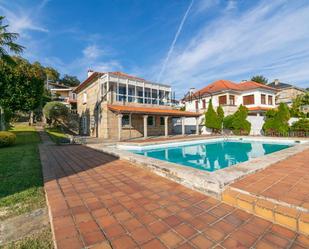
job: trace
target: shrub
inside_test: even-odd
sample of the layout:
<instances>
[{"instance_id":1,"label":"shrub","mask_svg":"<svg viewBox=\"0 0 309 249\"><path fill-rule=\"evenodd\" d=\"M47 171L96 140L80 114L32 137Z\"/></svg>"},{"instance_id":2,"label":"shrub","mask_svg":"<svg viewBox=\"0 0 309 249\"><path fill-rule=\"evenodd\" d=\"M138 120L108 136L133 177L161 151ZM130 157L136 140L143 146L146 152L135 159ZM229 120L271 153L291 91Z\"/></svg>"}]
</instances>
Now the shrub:
<instances>
[{"instance_id":1,"label":"shrub","mask_svg":"<svg viewBox=\"0 0 309 249\"><path fill-rule=\"evenodd\" d=\"M229 129L232 130L235 135L248 135L250 132L251 128L251 124L250 122L246 120L248 112L247 108L241 105L239 108L233 115L229 115L223 119L223 125L225 129Z\"/></svg>"},{"instance_id":2,"label":"shrub","mask_svg":"<svg viewBox=\"0 0 309 249\"><path fill-rule=\"evenodd\" d=\"M14 133L5 131L0 131L0 147L4 147L13 145L14 144L15 144L16 139L16 135Z\"/></svg>"},{"instance_id":3,"label":"shrub","mask_svg":"<svg viewBox=\"0 0 309 249\"><path fill-rule=\"evenodd\" d=\"M220 115L220 117L214 109L212 104L212 100L210 100L207 111L206 110L205 117L205 126L213 130L213 132L218 132L221 130L222 126L222 115L224 115L223 110L221 111L218 106L218 108Z\"/></svg>"},{"instance_id":4,"label":"shrub","mask_svg":"<svg viewBox=\"0 0 309 249\"><path fill-rule=\"evenodd\" d=\"M44 105L43 112L45 116L49 121L49 123L61 123L65 121L66 121L67 118L69 113L69 109L63 104L59 102L54 101L52 102L48 102L45 106Z\"/></svg>"},{"instance_id":5,"label":"shrub","mask_svg":"<svg viewBox=\"0 0 309 249\"><path fill-rule=\"evenodd\" d=\"M224 129L228 129L232 130L233 126L232 127L233 117L235 116L231 115L226 116L223 120L223 125Z\"/></svg>"},{"instance_id":6,"label":"shrub","mask_svg":"<svg viewBox=\"0 0 309 249\"><path fill-rule=\"evenodd\" d=\"M304 119L299 119L299 120L293 123L290 129L292 131L298 131L305 132L309 132L309 119L302 118Z\"/></svg>"},{"instance_id":7,"label":"shrub","mask_svg":"<svg viewBox=\"0 0 309 249\"><path fill-rule=\"evenodd\" d=\"M272 112L267 112L266 119L266 120L263 126L263 130L266 134L266 135L271 133L276 134L284 134L288 132L289 130L289 126L288 121L290 118L290 113L288 108L286 104L282 103L281 102L277 110L273 110Z\"/></svg>"}]
</instances>

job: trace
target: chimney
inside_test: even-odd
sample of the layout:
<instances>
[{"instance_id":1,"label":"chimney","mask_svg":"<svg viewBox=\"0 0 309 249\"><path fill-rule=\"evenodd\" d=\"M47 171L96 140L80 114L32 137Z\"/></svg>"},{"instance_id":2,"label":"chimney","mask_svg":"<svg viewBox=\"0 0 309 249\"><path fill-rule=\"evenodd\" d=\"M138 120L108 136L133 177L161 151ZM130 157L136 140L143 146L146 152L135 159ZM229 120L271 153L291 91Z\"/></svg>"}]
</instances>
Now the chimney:
<instances>
[{"instance_id":1,"label":"chimney","mask_svg":"<svg viewBox=\"0 0 309 249\"><path fill-rule=\"evenodd\" d=\"M195 88L190 88L189 92L191 96L195 91Z\"/></svg>"},{"instance_id":2,"label":"chimney","mask_svg":"<svg viewBox=\"0 0 309 249\"><path fill-rule=\"evenodd\" d=\"M93 70L89 69L87 73L87 77L89 77L95 72Z\"/></svg>"},{"instance_id":3,"label":"chimney","mask_svg":"<svg viewBox=\"0 0 309 249\"><path fill-rule=\"evenodd\" d=\"M274 82L275 85L279 85L279 79L275 79Z\"/></svg>"}]
</instances>

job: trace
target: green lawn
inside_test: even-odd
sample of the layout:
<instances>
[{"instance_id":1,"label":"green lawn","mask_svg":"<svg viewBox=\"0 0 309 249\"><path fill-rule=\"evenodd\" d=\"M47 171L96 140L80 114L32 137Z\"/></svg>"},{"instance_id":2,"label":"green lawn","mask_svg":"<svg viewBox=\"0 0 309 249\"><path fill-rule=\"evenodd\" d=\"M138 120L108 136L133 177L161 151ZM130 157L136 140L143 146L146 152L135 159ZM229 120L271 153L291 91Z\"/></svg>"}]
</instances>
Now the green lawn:
<instances>
[{"instance_id":1,"label":"green lawn","mask_svg":"<svg viewBox=\"0 0 309 249\"><path fill-rule=\"evenodd\" d=\"M48 227L38 233L28 236L18 241L10 243L4 246L0 246L0 249L52 249L53 245L51 231Z\"/></svg>"},{"instance_id":2,"label":"green lawn","mask_svg":"<svg viewBox=\"0 0 309 249\"><path fill-rule=\"evenodd\" d=\"M67 142L68 140L68 136L59 129L57 128L45 128L45 130L53 141L57 144L59 144L63 142Z\"/></svg>"},{"instance_id":3,"label":"green lawn","mask_svg":"<svg viewBox=\"0 0 309 249\"><path fill-rule=\"evenodd\" d=\"M0 148L0 222L4 219L34 210L46 206L43 188L43 183L40 159L39 157L38 144L40 140L38 135L34 128L27 126L17 126L11 130L17 135L16 145L4 148Z\"/></svg>"}]
</instances>

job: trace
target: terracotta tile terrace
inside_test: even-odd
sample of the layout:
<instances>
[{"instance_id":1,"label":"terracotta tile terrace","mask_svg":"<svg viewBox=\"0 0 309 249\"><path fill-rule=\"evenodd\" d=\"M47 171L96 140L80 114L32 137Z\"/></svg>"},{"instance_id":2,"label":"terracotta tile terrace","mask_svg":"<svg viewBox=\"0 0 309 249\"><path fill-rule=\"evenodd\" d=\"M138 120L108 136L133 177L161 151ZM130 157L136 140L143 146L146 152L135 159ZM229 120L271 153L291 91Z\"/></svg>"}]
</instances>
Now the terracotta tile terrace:
<instances>
[{"instance_id":1,"label":"terracotta tile terrace","mask_svg":"<svg viewBox=\"0 0 309 249\"><path fill-rule=\"evenodd\" d=\"M247 176L231 185L223 195L223 199L228 203L235 206L241 207L247 211L265 218L271 221L276 222L292 229L303 233L309 236L309 150L304 151L272 165L261 171Z\"/></svg>"},{"instance_id":2,"label":"terracotta tile terrace","mask_svg":"<svg viewBox=\"0 0 309 249\"><path fill-rule=\"evenodd\" d=\"M55 242L58 249L71 248L148 248L158 249L166 248L309 248L309 238L305 236L244 211L197 192L147 171L128 162L83 146L74 145L70 146L53 146L41 145L40 151L44 175L45 187L50 213Z\"/></svg>"}]
</instances>

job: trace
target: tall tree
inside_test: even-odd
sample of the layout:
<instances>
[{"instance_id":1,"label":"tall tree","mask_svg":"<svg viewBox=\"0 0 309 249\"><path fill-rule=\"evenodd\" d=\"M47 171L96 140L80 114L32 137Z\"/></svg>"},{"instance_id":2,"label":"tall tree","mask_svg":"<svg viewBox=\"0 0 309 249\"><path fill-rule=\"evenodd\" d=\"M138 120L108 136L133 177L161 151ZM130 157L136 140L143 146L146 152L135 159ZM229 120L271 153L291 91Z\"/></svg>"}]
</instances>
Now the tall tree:
<instances>
[{"instance_id":1,"label":"tall tree","mask_svg":"<svg viewBox=\"0 0 309 249\"><path fill-rule=\"evenodd\" d=\"M26 60L21 58L13 57L12 58L15 64L16 65L12 66L6 63L2 60L0 60L0 104L5 110L9 110L11 112L21 111L24 112L33 113L34 110L42 105L42 98L44 89L43 70L36 65L31 64Z\"/></svg>"},{"instance_id":2,"label":"tall tree","mask_svg":"<svg viewBox=\"0 0 309 249\"><path fill-rule=\"evenodd\" d=\"M210 100L208 106L207 110L205 114L205 126L208 128L212 129L213 132L217 132L221 130L221 126L220 119L217 114L213 107L212 102L212 100Z\"/></svg>"},{"instance_id":3,"label":"tall tree","mask_svg":"<svg viewBox=\"0 0 309 249\"><path fill-rule=\"evenodd\" d=\"M252 77L251 76L251 81L258 82L256 83L266 84L268 83L268 79L262 75L257 75Z\"/></svg>"},{"instance_id":4,"label":"tall tree","mask_svg":"<svg viewBox=\"0 0 309 249\"><path fill-rule=\"evenodd\" d=\"M19 36L19 34L17 33L8 32L7 29L10 25L4 25L3 22L5 17L4 16L0 16L0 59L4 62L12 64L14 63L14 61L11 57L9 53L11 52L16 54L20 54L23 51L24 47L15 43L15 41Z\"/></svg>"},{"instance_id":5,"label":"tall tree","mask_svg":"<svg viewBox=\"0 0 309 249\"><path fill-rule=\"evenodd\" d=\"M60 73L55 69L51 67L45 67L45 73L47 77L48 80L54 82L55 82L59 81L60 77Z\"/></svg>"},{"instance_id":6,"label":"tall tree","mask_svg":"<svg viewBox=\"0 0 309 249\"><path fill-rule=\"evenodd\" d=\"M76 76L71 76L66 74L60 81L60 83L61 83L67 86L74 87L79 85L80 83L80 82Z\"/></svg>"}]
</instances>

